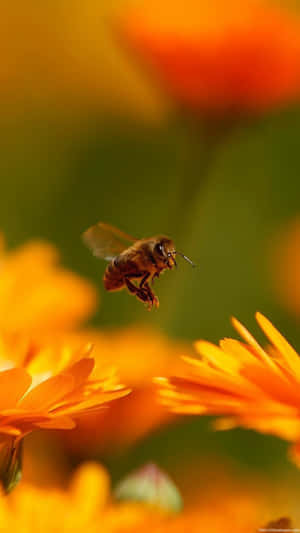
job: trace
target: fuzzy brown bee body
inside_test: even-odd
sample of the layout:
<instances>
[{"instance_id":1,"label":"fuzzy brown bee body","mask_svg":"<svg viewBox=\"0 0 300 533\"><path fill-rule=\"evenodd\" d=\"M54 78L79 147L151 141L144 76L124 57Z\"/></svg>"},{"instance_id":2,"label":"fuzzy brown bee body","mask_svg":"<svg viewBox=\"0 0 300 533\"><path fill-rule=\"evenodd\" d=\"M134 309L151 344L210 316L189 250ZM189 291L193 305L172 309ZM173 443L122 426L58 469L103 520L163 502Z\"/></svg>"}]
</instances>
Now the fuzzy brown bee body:
<instances>
[{"instance_id":1,"label":"fuzzy brown bee body","mask_svg":"<svg viewBox=\"0 0 300 533\"><path fill-rule=\"evenodd\" d=\"M149 281L154 281L164 270L173 268L176 264L175 258L176 252L173 241L165 236L158 236L145 239L135 239L115 228L106 224L100 222L86 231L83 235L83 240L97 257L103 258L110 261L105 271L103 279L104 286L107 291L116 291L127 288L130 293L135 295L138 299L146 304L150 310L154 304L157 308L160 305L158 299L150 287Z\"/></svg>"}]
</instances>

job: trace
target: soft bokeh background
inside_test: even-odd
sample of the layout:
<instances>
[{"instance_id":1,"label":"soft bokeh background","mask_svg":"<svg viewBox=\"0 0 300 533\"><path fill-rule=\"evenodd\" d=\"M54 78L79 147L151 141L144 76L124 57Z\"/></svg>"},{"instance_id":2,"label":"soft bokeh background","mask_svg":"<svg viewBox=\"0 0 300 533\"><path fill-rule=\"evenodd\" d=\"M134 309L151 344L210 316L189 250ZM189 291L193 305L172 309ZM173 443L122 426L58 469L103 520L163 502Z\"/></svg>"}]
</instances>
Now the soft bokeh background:
<instances>
[{"instance_id":1,"label":"soft bokeh background","mask_svg":"<svg viewBox=\"0 0 300 533\"><path fill-rule=\"evenodd\" d=\"M112 12L127 3L114 1L113 10L107 0L40 3L33 1L16 6L12 2L3 7L0 37L3 53L0 70L1 143L0 148L1 188L0 202L1 224L9 248L33 238L49 240L59 248L65 265L94 281L99 287L101 304L92 324L100 329L139 324L155 327L173 339L192 340L204 338L214 341L232 333L229 317L234 314L259 336L253 317L256 310L264 312L299 350L300 346L299 320L282 306L273 289L272 276L272 245L280 228L299 212L300 184L300 107L295 105L263 114L259 119L242 121L224 137L208 162L200 125L184 117L134 56L113 31ZM221 433L210 432L208 419L184 419L158 431L118 456L98 456L112 468L115 477L150 459L172 470L186 457L203 454L223 455L245 467L265 469L274 477L279 472L296 473L285 457L286 445L275 438L240 430ZM159 310L148 313L141 304L124 292L109 294L104 292L101 282L105 264L94 259L81 242L80 235L89 226L99 220L106 221L138 237L164 233L171 236L178 247L198 264L199 268L193 269L182 260L177 271L168 273L155 285L161 304ZM291 8L297 10L297 2L290 2ZM200 170L204 163L206 167L205 177Z\"/></svg>"}]
</instances>

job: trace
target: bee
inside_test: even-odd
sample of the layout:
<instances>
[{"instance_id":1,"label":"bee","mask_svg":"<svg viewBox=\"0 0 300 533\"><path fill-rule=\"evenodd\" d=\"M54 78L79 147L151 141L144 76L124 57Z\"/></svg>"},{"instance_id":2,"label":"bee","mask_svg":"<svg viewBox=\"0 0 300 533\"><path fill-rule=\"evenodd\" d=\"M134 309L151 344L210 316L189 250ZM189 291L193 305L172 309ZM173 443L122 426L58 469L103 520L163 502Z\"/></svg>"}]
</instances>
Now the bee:
<instances>
[{"instance_id":1,"label":"bee","mask_svg":"<svg viewBox=\"0 0 300 533\"><path fill-rule=\"evenodd\" d=\"M143 239L137 239L106 223L100 222L84 232L82 236L84 242L96 257L109 261L103 279L104 286L107 291L118 291L125 288L151 310L154 306L159 308L159 300L149 285L149 281L153 282L165 270L177 267L175 256L180 255L193 266L197 266L187 257L176 250L173 242L169 237L161 235Z\"/></svg>"}]
</instances>

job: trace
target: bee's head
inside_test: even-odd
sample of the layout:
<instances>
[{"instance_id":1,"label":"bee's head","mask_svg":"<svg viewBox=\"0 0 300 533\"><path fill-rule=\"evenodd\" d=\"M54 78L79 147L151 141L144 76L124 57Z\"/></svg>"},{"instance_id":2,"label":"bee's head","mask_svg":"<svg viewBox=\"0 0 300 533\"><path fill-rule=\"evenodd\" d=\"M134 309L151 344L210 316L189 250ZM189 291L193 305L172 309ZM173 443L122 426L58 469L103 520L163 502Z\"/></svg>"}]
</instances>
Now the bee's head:
<instances>
[{"instance_id":1,"label":"bee's head","mask_svg":"<svg viewBox=\"0 0 300 533\"><path fill-rule=\"evenodd\" d=\"M176 254L180 255L193 266L197 266L186 256L180 252L176 251L173 241L167 237L162 236L158 237L156 243L155 243L153 252L155 257L156 262L160 268L164 268L169 267L171 270L174 266L178 267L175 258Z\"/></svg>"},{"instance_id":2,"label":"bee's head","mask_svg":"<svg viewBox=\"0 0 300 533\"><path fill-rule=\"evenodd\" d=\"M163 268L167 267L171 269L175 266L177 266L175 258L176 253L174 244L172 240L167 237L158 237L155 245L153 250L156 262L159 267Z\"/></svg>"}]
</instances>

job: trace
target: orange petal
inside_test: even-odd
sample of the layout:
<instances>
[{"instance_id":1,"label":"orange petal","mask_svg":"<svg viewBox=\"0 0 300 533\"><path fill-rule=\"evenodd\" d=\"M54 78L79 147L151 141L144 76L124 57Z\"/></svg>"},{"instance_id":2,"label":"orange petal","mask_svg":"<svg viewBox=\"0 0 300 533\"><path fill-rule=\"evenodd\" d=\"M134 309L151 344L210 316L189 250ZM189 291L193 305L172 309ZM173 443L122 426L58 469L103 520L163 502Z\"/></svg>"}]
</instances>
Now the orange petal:
<instances>
[{"instance_id":1,"label":"orange petal","mask_svg":"<svg viewBox=\"0 0 300 533\"><path fill-rule=\"evenodd\" d=\"M254 355L249 349L246 345L235 339L228 338L224 338L219 342L221 349L227 353L229 353L234 356L242 363L246 362L250 363L258 360Z\"/></svg>"},{"instance_id":2,"label":"orange petal","mask_svg":"<svg viewBox=\"0 0 300 533\"><path fill-rule=\"evenodd\" d=\"M11 408L15 406L19 400L25 393L31 385L31 378L29 374L22 368L15 368L0 372L0 404L1 410Z\"/></svg>"},{"instance_id":3,"label":"orange petal","mask_svg":"<svg viewBox=\"0 0 300 533\"><path fill-rule=\"evenodd\" d=\"M84 465L77 469L70 486L72 499L74 500L74 505L80 509L81 516L85 517L87 521L107 505L110 497L110 479L108 474L105 469L96 463L85 463Z\"/></svg>"},{"instance_id":4,"label":"orange petal","mask_svg":"<svg viewBox=\"0 0 300 533\"><path fill-rule=\"evenodd\" d=\"M258 357L274 370L277 371L277 368L271 357L266 353L256 340L246 328L235 318L233 316L231 320L234 327L245 341L253 348Z\"/></svg>"},{"instance_id":5,"label":"orange petal","mask_svg":"<svg viewBox=\"0 0 300 533\"><path fill-rule=\"evenodd\" d=\"M241 372L244 376L256 385L266 394L272 399L285 404L291 405L296 408L298 408L300 401L300 392L299 385L294 383L288 382L285 378L283 379L269 370L268 368L263 367L259 367L256 365L245 365Z\"/></svg>"},{"instance_id":6,"label":"orange petal","mask_svg":"<svg viewBox=\"0 0 300 533\"><path fill-rule=\"evenodd\" d=\"M72 375L74 379L74 388L79 387L83 382L87 380L88 377L91 373L94 367L95 361L91 358L83 358L71 366L66 368L65 372Z\"/></svg>"},{"instance_id":7,"label":"orange petal","mask_svg":"<svg viewBox=\"0 0 300 533\"><path fill-rule=\"evenodd\" d=\"M73 403L69 405L63 406L59 406L55 411L55 413L62 415L80 416L86 412L90 412L91 410L95 410L95 411L107 406L107 402L118 399L129 394L130 390L125 389L123 390L119 390L108 392L96 392L86 399L84 399L80 402Z\"/></svg>"},{"instance_id":8,"label":"orange petal","mask_svg":"<svg viewBox=\"0 0 300 533\"><path fill-rule=\"evenodd\" d=\"M1 434L5 434L13 436L17 436L21 435L21 431L13 426L3 425L4 426L0 426L0 432Z\"/></svg>"},{"instance_id":9,"label":"orange petal","mask_svg":"<svg viewBox=\"0 0 300 533\"><path fill-rule=\"evenodd\" d=\"M236 375L239 369L240 365L240 361L231 355L225 352L217 346L209 342L205 341L198 341L194 344L198 352L216 368L220 368L224 372Z\"/></svg>"},{"instance_id":10,"label":"orange petal","mask_svg":"<svg viewBox=\"0 0 300 533\"><path fill-rule=\"evenodd\" d=\"M169 383L179 388L179 390L184 390L187 386L187 391L191 390L196 393L203 387L206 387L217 392L222 392L243 398L250 398L266 397L266 395L253 383L242 376L233 377L229 375L217 373L208 368L203 367L202 372L194 376L191 379L187 378L173 377L169 379Z\"/></svg>"},{"instance_id":11,"label":"orange petal","mask_svg":"<svg viewBox=\"0 0 300 533\"><path fill-rule=\"evenodd\" d=\"M72 420L72 418L65 416L59 416L49 419L49 421L43 422L36 424L36 426L37 426L44 429L72 429L76 427L76 423Z\"/></svg>"},{"instance_id":12,"label":"orange petal","mask_svg":"<svg viewBox=\"0 0 300 533\"><path fill-rule=\"evenodd\" d=\"M27 394L19 404L19 407L23 409L34 409L40 411L47 410L51 406L53 406L63 399L63 397L71 391L74 384L73 376L61 374L50 378L41 383Z\"/></svg>"},{"instance_id":13,"label":"orange petal","mask_svg":"<svg viewBox=\"0 0 300 533\"><path fill-rule=\"evenodd\" d=\"M267 337L271 342L277 349L285 360L291 369L295 370L300 376L300 359L298 354L293 348L281 334L265 316L258 312L257 311L256 316L257 321Z\"/></svg>"},{"instance_id":14,"label":"orange petal","mask_svg":"<svg viewBox=\"0 0 300 533\"><path fill-rule=\"evenodd\" d=\"M300 421L298 418L285 416L276 416L276 414L273 416L267 415L269 416L264 417L259 414L255 417L256 416L248 417L248 416L238 419L238 424L248 428L253 429L262 433L266 433L270 434L275 435L283 439L290 441L298 440L300 437Z\"/></svg>"}]
</instances>

